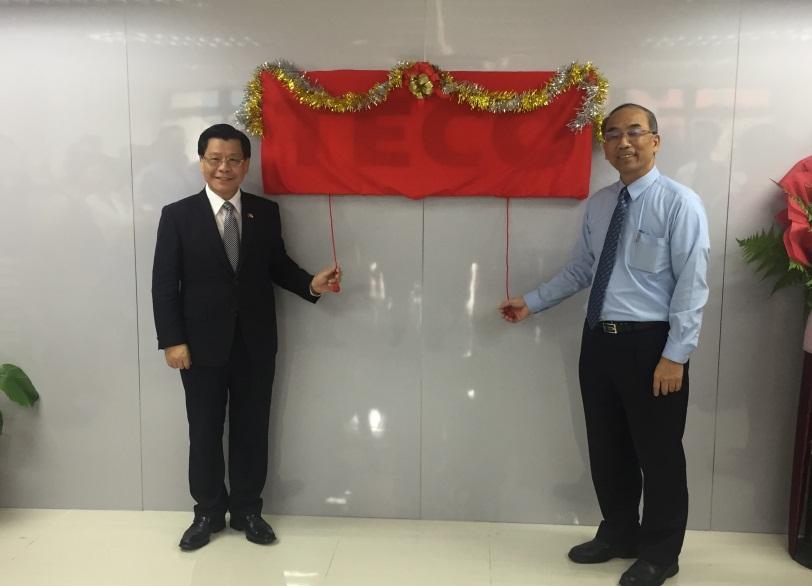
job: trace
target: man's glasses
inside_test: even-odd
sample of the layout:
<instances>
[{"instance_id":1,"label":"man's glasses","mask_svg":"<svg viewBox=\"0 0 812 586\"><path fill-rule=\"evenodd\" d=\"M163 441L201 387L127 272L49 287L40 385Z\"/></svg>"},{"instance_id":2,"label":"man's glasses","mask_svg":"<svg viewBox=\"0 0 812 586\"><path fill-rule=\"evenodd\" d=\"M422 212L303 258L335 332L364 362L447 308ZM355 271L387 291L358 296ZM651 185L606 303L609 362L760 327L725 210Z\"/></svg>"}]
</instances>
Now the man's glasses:
<instances>
[{"instance_id":1,"label":"man's glasses","mask_svg":"<svg viewBox=\"0 0 812 586\"><path fill-rule=\"evenodd\" d=\"M639 128L632 128L625 131L617 129L608 130L604 134L605 141L616 141L621 139L624 135L628 137L630 141L639 139L648 134L656 134L656 132L647 129Z\"/></svg>"},{"instance_id":2,"label":"man's glasses","mask_svg":"<svg viewBox=\"0 0 812 586\"><path fill-rule=\"evenodd\" d=\"M243 163L245 159L232 157L223 159L219 157L203 157L202 159L205 163L211 167L216 168L220 167L224 162L228 168L240 166Z\"/></svg>"}]
</instances>

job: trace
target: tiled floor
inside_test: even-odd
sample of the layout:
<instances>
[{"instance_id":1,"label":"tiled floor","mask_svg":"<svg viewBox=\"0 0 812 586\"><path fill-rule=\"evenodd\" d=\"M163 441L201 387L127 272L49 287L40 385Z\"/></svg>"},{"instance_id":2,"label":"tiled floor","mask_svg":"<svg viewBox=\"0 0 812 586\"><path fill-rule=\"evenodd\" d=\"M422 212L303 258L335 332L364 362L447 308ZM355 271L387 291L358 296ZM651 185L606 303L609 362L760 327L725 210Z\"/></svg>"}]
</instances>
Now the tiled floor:
<instances>
[{"instance_id":1,"label":"tiled floor","mask_svg":"<svg viewBox=\"0 0 812 586\"><path fill-rule=\"evenodd\" d=\"M0 584L19 586L153 586L213 585L358 586L468 586L613 585L630 562L619 560L593 566L579 566L569 562L565 554L570 545L591 538L594 528L565 526L332 518L266 516L281 539L274 546L258 546L246 541L243 534L228 529L214 536L211 544L196 552L180 552L176 542L192 518L188 513L156 512L0 509ZM812 586L812 572L788 558L783 535L689 532L678 576L668 581L668 586L757 585Z\"/></svg>"}]
</instances>

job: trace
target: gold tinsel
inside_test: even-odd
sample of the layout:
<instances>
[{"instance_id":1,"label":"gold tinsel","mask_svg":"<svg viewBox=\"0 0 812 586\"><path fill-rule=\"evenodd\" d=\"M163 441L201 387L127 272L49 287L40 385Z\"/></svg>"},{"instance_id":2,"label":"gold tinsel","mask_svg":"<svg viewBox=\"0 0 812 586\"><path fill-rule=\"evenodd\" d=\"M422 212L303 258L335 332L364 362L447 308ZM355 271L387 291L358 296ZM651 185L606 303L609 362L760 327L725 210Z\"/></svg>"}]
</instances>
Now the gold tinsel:
<instances>
[{"instance_id":1,"label":"gold tinsel","mask_svg":"<svg viewBox=\"0 0 812 586\"><path fill-rule=\"evenodd\" d=\"M580 64L576 62L558 69L550 80L541 87L525 91L492 91L470 82L457 80L450 74L429 63L408 61L400 63L390 70L386 81L376 84L365 93L348 92L338 96L332 95L289 62L278 60L258 67L246 87L244 99L240 109L235 115L248 132L257 136L263 136L262 113L262 73L271 74L306 107L338 113L356 112L376 107L386 101L391 91L404 85L404 75L409 75L408 87L415 97L422 99L430 97L434 92L434 84L424 70L430 68L435 79L439 79L439 91L474 110L486 111L497 114L506 113L528 113L547 106L561 94L575 87L583 92L584 97L574 119L567 124L573 132L580 132L587 124L591 124L597 139L602 142L601 126L604 116L603 107L607 98L608 82L591 63Z\"/></svg>"}]
</instances>

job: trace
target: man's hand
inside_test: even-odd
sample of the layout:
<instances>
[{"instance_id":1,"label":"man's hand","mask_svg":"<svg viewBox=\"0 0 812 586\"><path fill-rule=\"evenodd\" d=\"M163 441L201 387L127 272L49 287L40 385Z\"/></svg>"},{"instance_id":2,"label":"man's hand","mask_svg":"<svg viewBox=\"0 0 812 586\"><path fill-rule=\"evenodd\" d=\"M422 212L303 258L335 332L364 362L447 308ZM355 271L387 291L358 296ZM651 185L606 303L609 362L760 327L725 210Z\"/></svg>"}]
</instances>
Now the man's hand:
<instances>
[{"instance_id":1,"label":"man's hand","mask_svg":"<svg viewBox=\"0 0 812 586\"><path fill-rule=\"evenodd\" d=\"M340 292L341 269L337 264L324 269L315 275L310 285L311 291L317 294L322 294L329 291L337 293Z\"/></svg>"},{"instance_id":2,"label":"man's hand","mask_svg":"<svg viewBox=\"0 0 812 586\"><path fill-rule=\"evenodd\" d=\"M516 297L504 301L499 307L500 315L507 321L513 323L517 323L525 319L530 315L530 311L524 301L523 297Z\"/></svg>"},{"instance_id":3,"label":"man's hand","mask_svg":"<svg viewBox=\"0 0 812 586\"><path fill-rule=\"evenodd\" d=\"M165 348L165 358L168 365L172 368L189 369L191 365L191 357L188 345L186 343Z\"/></svg>"},{"instance_id":4,"label":"man's hand","mask_svg":"<svg viewBox=\"0 0 812 586\"><path fill-rule=\"evenodd\" d=\"M655 369L653 379L653 393L655 397L660 395L664 396L670 393L681 391L682 386L684 365L680 363L674 362L662 356Z\"/></svg>"}]
</instances>

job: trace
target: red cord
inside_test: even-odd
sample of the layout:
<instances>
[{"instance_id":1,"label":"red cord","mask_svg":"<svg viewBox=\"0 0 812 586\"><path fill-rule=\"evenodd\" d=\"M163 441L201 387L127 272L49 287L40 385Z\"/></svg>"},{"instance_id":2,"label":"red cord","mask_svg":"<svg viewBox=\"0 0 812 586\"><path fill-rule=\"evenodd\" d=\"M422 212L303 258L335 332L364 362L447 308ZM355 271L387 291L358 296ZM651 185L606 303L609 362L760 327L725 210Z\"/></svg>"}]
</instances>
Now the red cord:
<instances>
[{"instance_id":1,"label":"red cord","mask_svg":"<svg viewBox=\"0 0 812 586\"><path fill-rule=\"evenodd\" d=\"M506 235L505 240L505 281L506 299L510 299L509 286L509 239L510 235L509 230L509 217L510 219L509 209L510 197L505 198L506 203L505 216L505 231Z\"/></svg>"},{"instance_id":2,"label":"red cord","mask_svg":"<svg viewBox=\"0 0 812 586\"><path fill-rule=\"evenodd\" d=\"M506 196L505 219L505 281L506 301L510 301L509 282L509 244L510 234L509 230L510 210L510 198ZM517 318L516 310L511 305L507 305L502 310L502 315L511 322L516 322Z\"/></svg>"},{"instance_id":3,"label":"red cord","mask_svg":"<svg viewBox=\"0 0 812 586\"><path fill-rule=\"evenodd\" d=\"M336 249L334 230L333 218L332 209L332 195L328 194L329 217L330 221L330 229L331 235L332 251L334 262L334 266L338 266L337 262Z\"/></svg>"},{"instance_id":4,"label":"red cord","mask_svg":"<svg viewBox=\"0 0 812 586\"><path fill-rule=\"evenodd\" d=\"M328 202L330 225L331 241L334 266L337 270L338 267L336 249L332 208L332 195L328 193ZM337 293L341 291L340 282L336 280L329 284L329 287L332 292Z\"/></svg>"}]
</instances>

